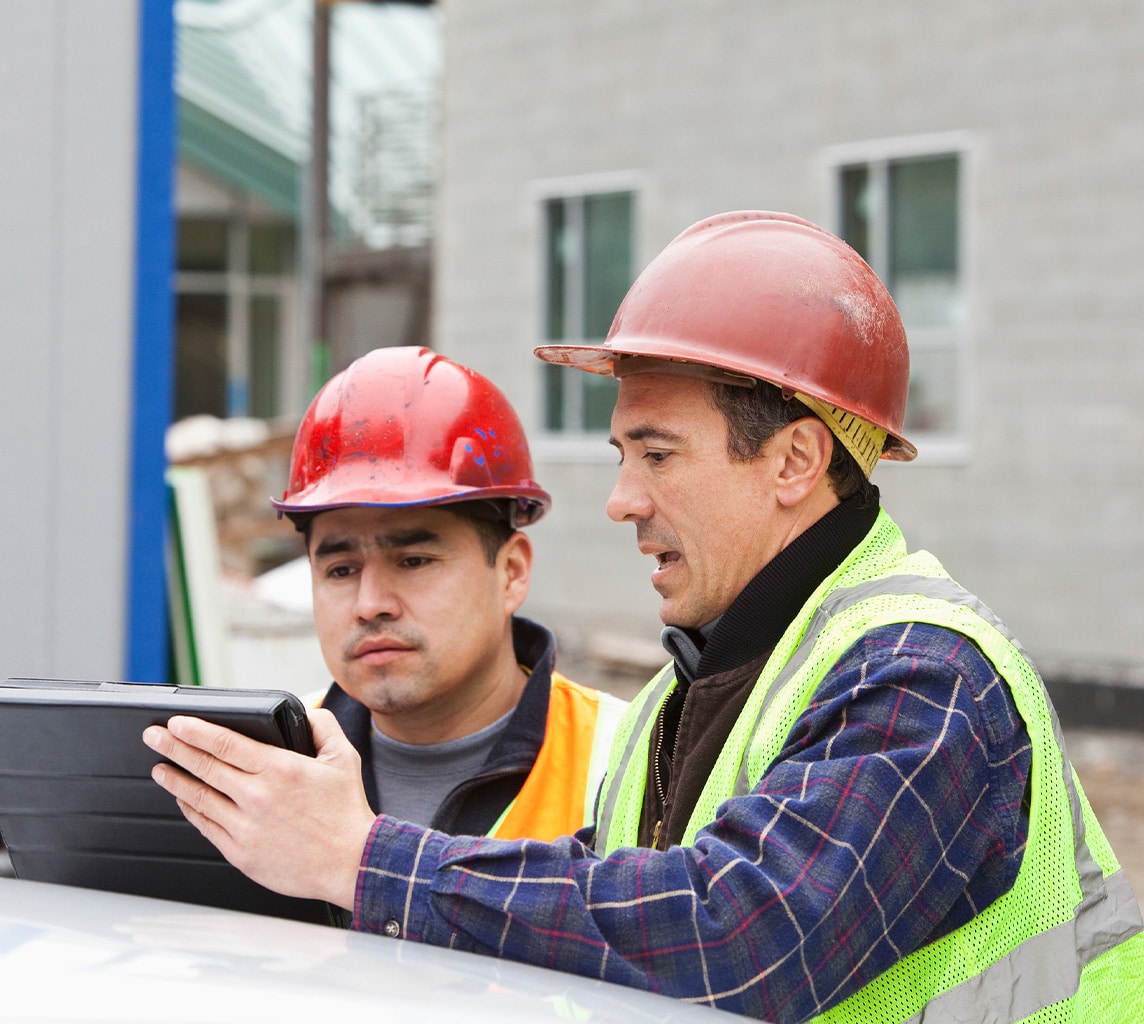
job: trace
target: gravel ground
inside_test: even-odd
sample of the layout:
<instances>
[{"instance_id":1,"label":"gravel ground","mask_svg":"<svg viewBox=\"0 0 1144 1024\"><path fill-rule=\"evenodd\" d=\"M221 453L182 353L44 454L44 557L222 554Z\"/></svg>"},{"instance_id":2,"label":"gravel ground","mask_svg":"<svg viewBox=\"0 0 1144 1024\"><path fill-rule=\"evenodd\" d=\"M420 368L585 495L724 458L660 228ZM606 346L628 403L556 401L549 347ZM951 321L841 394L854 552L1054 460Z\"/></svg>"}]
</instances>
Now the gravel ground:
<instances>
[{"instance_id":1,"label":"gravel ground","mask_svg":"<svg viewBox=\"0 0 1144 1024\"><path fill-rule=\"evenodd\" d=\"M1144 733L1088 730L1066 730L1066 746L1090 802L1139 900L1144 908Z\"/></svg>"}]
</instances>

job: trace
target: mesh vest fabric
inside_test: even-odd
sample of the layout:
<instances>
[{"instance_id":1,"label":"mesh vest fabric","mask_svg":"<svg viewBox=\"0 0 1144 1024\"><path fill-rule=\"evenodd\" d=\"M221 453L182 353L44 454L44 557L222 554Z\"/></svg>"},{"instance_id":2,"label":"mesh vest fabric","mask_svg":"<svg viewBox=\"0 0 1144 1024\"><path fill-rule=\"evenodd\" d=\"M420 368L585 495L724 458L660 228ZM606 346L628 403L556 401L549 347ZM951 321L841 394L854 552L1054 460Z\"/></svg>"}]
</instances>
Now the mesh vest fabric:
<instances>
[{"instance_id":1,"label":"mesh vest fabric","mask_svg":"<svg viewBox=\"0 0 1144 1024\"><path fill-rule=\"evenodd\" d=\"M831 1022L936 1021L1125 1022L1144 1021L1144 943L1138 908L1107 841L1065 757L1059 727L1035 669L986 606L956 585L929 553L907 554L902 534L883 511L868 536L840 568L819 587L775 648L699 799L683 840L688 845L728 797L747 794L782 748L786 736L832 665L869 629L913 620L947 627L973 639L1008 683L1033 745L1029 838L1013 889L960 928L908 956L818 1019ZM628 750L614 749L600 833L605 852L634 843L646 774L647 743L658 707L674 685L669 668L635 700L623 725Z\"/></svg>"}]
</instances>

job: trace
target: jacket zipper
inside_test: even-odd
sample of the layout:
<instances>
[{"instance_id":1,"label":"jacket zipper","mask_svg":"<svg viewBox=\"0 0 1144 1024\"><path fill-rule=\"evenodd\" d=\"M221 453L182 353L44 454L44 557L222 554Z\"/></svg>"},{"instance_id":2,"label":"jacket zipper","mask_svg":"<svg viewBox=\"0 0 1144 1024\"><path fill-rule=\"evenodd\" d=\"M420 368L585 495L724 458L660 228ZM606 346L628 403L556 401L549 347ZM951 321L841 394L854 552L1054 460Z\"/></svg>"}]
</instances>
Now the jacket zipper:
<instances>
[{"instance_id":1,"label":"jacket zipper","mask_svg":"<svg viewBox=\"0 0 1144 1024\"><path fill-rule=\"evenodd\" d=\"M656 742L653 754L653 777L658 801L656 821L652 833L650 845L652 849L658 849L658 844L666 808L666 794L664 789L660 767L663 743L665 714L667 703L666 699L659 709L656 733Z\"/></svg>"}]
</instances>

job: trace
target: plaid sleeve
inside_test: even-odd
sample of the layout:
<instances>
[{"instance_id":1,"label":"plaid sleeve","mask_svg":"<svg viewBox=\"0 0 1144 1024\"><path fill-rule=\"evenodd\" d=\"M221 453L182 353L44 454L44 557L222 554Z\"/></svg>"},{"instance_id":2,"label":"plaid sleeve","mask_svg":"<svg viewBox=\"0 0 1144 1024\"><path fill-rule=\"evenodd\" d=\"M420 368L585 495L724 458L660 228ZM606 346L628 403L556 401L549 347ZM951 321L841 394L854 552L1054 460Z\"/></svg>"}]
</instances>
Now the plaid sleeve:
<instances>
[{"instance_id":1,"label":"plaid sleeve","mask_svg":"<svg viewBox=\"0 0 1144 1024\"><path fill-rule=\"evenodd\" d=\"M973 644L946 630L914 624L871 631L838 662L752 794L727 802L691 848L621 850L605 860L571 837L551 844L451 837L380 818L363 856L354 927L554 967L778 1022L800 1021L834 1005L909 952L960 923L1012 886L1023 848L1022 796L1029 763L1029 743L1004 684Z\"/></svg>"}]
</instances>

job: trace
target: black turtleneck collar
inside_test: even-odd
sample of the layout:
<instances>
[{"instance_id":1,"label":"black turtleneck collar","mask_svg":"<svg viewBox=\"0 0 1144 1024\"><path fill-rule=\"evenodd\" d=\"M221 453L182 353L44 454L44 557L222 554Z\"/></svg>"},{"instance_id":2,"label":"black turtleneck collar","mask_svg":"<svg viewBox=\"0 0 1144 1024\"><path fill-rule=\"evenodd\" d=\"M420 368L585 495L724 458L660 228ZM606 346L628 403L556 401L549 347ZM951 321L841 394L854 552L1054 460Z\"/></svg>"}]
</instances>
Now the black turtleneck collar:
<instances>
[{"instance_id":1,"label":"black turtleneck collar","mask_svg":"<svg viewBox=\"0 0 1144 1024\"><path fill-rule=\"evenodd\" d=\"M863 507L856 496L842 502L810 527L785 548L752 579L715 624L703 646L695 676L701 678L734 669L770 651L818 585L840 565L871 529L878 515L879 507L877 501Z\"/></svg>"}]
</instances>

